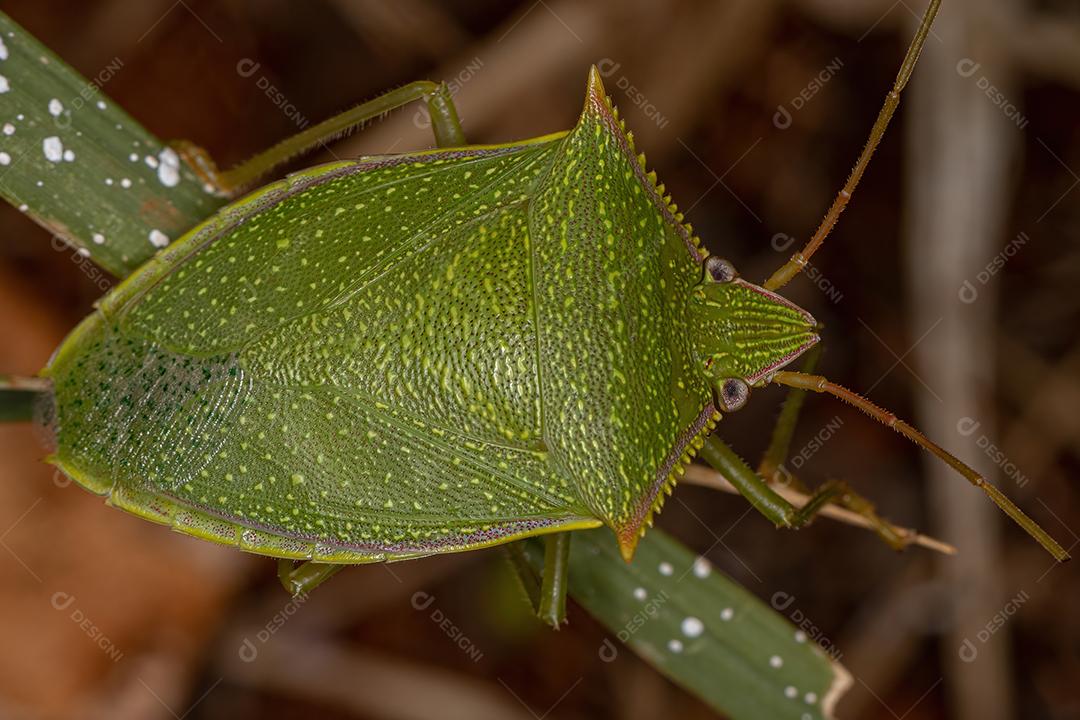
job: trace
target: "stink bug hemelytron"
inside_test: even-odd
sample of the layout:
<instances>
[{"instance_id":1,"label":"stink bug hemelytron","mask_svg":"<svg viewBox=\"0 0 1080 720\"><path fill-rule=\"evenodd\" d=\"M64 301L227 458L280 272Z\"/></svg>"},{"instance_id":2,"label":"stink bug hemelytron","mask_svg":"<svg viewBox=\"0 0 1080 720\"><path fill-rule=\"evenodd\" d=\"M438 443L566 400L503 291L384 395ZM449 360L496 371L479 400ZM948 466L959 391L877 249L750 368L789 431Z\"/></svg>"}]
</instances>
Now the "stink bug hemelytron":
<instances>
[{"instance_id":1,"label":"stink bug hemelytron","mask_svg":"<svg viewBox=\"0 0 1080 720\"><path fill-rule=\"evenodd\" d=\"M412 100L427 100L439 150L322 165L271 184L230 205L154 258L107 296L65 342L45 372L54 385L55 464L111 504L187 533L278 558L316 562L282 571L296 590L310 587L342 565L466 550L552 532L551 553L566 553L565 531L608 525L627 560L687 461L700 450L759 510L780 526L799 527L830 500L863 508L886 540L906 542L846 488L827 483L801 509L794 508L720 442L706 439L723 415L745 404L753 387L771 383L832 394L856 406L942 458L985 492L1060 560L1067 555L1055 542L975 472L886 411L821 377L781 369L819 341L815 318L776 293L819 247L845 206L892 115L938 6L932 1L858 163L811 242L761 287L743 280L729 262L708 255L638 154L592 69L582 116L575 129L513 144L467 146L445 86L415 82L305 132L225 174L188 145L183 154L224 192L242 188L283 160L333 134ZM547 577L544 585L556 593L566 585Z\"/></svg>"}]
</instances>

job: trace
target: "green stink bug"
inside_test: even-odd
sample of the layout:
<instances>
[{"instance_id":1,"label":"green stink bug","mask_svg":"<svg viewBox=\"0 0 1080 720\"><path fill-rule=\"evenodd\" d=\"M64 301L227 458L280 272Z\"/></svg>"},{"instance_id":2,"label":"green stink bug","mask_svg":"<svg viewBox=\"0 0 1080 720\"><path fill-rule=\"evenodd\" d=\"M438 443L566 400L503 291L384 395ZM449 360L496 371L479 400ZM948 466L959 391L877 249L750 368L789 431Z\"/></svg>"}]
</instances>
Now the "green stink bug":
<instances>
[{"instance_id":1,"label":"green stink bug","mask_svg":"<svg viewBox=\"0 0 1080 720\"><path fill-rule=\"evenodd\" d=\"M980 486L1060 557L1065 553L983 480L895 417L823 379L781 369L819 341L816 321L774 291L799 271L836 221L887 122L937 6L933 3L856 171L808 248L761 287L740 279L730 264L707 255L640 157L592 71L581 121L572 131L500 146L464 146L449 100L421 83L378 108L423 96L431 103L442 149L333 164L296 174L234 203L167 249L110 294L63 345L45 373L54 381L55 462L88 489L108 495L112 504L192 534L280 558L342 564L398 559L477 548L533 535L608 525L627 559L688 460L703 447L757 507L780 525L799 526L839 491L831 486L798 511L704 438L722 416L746 403L751 388L772 382L839 395L934 451ZM221 183L239 186L289 153L282 150Z\"/></svg>"}]
</instances>

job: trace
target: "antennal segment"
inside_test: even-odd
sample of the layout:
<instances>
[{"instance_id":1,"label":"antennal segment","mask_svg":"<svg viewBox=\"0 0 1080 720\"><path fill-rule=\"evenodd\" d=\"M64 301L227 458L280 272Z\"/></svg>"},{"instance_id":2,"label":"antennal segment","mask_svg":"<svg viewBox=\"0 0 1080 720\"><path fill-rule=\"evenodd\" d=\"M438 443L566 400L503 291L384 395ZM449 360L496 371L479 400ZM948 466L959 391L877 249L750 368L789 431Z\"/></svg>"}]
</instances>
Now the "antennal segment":
<instances>
[{"instance_id":1,"label":"antennal segment","mask_svg":"<svg viewBox=\"0 0 1080 720\"><path fill-rule=\"evenodd\" d=\"M912 426L897 418L895 414L881 408L866 398L848 389L829 381L824 376L787 371L778 371L769 380L774 383L834 396L857 408L876 420L900 433L916 444L930 452L950 466L976 486L984 491L996 505L1018 524L1059 562L1071 559L1068 552L1034 521L980 474L932 441Z\"/></svg>"},{"instance_id":2,"label":"antennal segment","mask_svg":"<svg viewBox=\"0 0 1080 720\"><path fill-rule=\"evenodd\" d=\"M803 270L810 258L820 247L835 225L855 190L899 103L900 94L907 83L920 53L940 4L940 0L931 0L927 8L914 38L905 56L893 86L886 99L872 128L868 139L845 184L836 197L817 230L801 251L797 252L782 266L769 277L763 286L769 290L775 290L782 287Z\"/></svg>"}]
</instances>

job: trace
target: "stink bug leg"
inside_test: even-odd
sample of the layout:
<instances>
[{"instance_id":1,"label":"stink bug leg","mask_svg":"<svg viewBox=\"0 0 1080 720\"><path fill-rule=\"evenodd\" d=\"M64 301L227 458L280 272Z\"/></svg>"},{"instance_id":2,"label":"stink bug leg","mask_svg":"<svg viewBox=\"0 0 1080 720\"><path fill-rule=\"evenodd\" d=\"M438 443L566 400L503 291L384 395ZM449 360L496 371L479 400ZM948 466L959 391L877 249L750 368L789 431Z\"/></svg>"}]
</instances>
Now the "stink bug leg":
<instances>
[{"instance_id":1,"label":"stink bug leg","mask_svg":"<svg viewBox=\"0 0 1080 720\"><path fill-rule=\"evenodd\" d=\"M319 147L352 131L367 121L372 120L414 101L425 100L429 111L437 147L458 147L466 144L456 109L446 85L429 81L416 81L386 93L341 113L284 140L238 165L225 171L218 170L216 164L205 150L187 141L176 141L172 146L202 178L225 196L234 197L281 164L303 153Z\"/></svg>"},{"instance_id":2,"label":"stink bug leg","mask_svg":"<svg viewBox=\"0 0 1080 720\"><path fill-rule=\"evenodd\" d=\"M566 598L568 587L569 550L572 532L561 532L544 536L545 548L543 576L538 574L529 560L524 541L514 542L505 546L504 553L519 582L521 588L537 617L551 627L557 629L566 622Z\"/></svg>"},{"instance_id":3,"label":"stink bug leg","mask_svg":"<svg viewBox=\"0 0 1080 720\"><path fill-rule=\"evenodd\" d=\"M284 588L294 597L306 595L313 589L327 580L346 566L342 565L310 561L306 561L296 564L291 560L282 558L278 562L278 578Z\"/></svg>"},{"instance_id":4,"label":"stink bug leg","mask_svg":"<svg viewBox=\"0 0 1080 720\"><path fill-rule=\"evenodd\" d=\"M571 533L565 532L545 536L545 550L544 575L541 588L538 615L544 622L556 629L566 621L566 601Z\"/></svg>"},{"instance_id":5,"label":"stink bug leg","mask_svg":"<svg viewBox=\"0 0 1080 720\"><path fill-rule=\"evenodd\" d=\"M814 495L819 508L832 498L833 502L861 516L883 541L895 549L899 550L916 541L917 533L893 524L878 515L872 503L839 480L831 480L815 495L794 475L784 466L802 405L808 390L790 387L767 449L758 467L758 472L769 484L776 485L782 483L808 496ZM802 373L813 373L820 358L822 346L818 345L809 351L802 366ZM796 524L807 524L817 511L808 502L800 509Z\"/></svg>"}]
</instances>

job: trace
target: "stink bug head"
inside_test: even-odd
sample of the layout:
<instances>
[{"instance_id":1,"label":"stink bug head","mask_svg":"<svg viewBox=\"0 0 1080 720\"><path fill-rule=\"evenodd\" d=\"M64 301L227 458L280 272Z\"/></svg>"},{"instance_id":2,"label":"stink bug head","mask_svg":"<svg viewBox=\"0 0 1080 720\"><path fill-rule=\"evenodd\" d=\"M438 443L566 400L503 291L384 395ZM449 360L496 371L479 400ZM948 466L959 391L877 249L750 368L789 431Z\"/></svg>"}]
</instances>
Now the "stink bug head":
<instances>
[{"instance_id":1,"label":"stink bug head","mask_svg":"<svg viewBox=\"0 0 1080 720\"><path fill-rule=\"evenodd\" d=\"M790 363L819 341L816 320L807 312L775 293L738 278L711 272L709 259L706 263L706 277L692 292L689 300L694 347L702 371L713 388L722 396L725 380L738 379L749 385L758 384L771 373ZM723 410L726 403L722 399L718 406Z\"/></svg>"}]
</instances>

